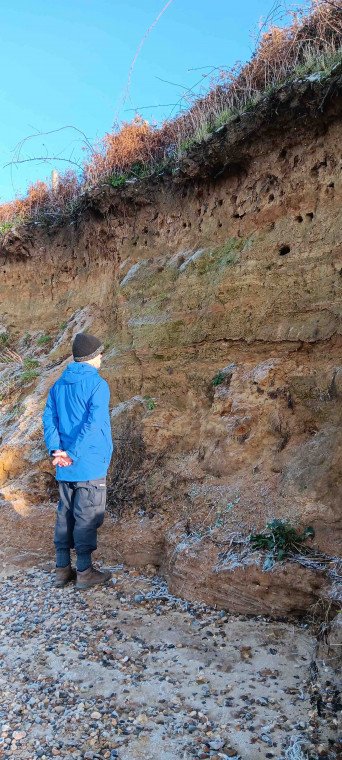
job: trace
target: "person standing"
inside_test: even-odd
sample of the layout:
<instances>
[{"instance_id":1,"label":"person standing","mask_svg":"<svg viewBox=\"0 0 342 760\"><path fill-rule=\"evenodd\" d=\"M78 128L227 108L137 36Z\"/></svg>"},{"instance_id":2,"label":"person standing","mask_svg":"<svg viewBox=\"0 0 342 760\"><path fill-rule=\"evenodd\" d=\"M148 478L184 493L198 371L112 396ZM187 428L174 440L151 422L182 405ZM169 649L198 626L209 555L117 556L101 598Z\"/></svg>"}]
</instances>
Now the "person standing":
<instances>
[{"instance_id":1,"label":"person standing","mask_svg":"<svg viewBox=\"0 0 342 760\"><path fill-rule=\"evenodd\" d=\"M92 565L91 554L97 547L97 530L103 524L106 502L106 476L113 449L109 413L110 390L107 383L99 374L104 348L99 339L86 333L80 333L75 336L72 348L74 363L69 364L61 376L50 389L43 418L45 444L56 468L56 477L59 487L60 498L58 506L54 538L56 553L56 573L55 586L62 587L75 579L77 589L85 589L108 582L112 574L108 571L98 571ZM76 573L71 566L70 548L76 549Z\"/></svg>"}]
</instances>

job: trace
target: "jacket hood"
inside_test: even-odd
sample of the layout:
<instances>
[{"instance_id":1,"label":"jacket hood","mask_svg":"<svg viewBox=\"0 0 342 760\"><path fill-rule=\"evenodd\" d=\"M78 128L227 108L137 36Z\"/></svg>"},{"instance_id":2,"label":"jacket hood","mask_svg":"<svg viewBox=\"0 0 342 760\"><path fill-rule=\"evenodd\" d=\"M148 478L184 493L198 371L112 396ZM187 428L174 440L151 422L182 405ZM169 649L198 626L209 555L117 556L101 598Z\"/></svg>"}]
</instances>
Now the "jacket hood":
<instances>
[{"instance_id":1,"label":"jacket hood","mask_svg":"<svg viewBox=\"0 0 342 760\"><path fill-rule=\"evenodd\" d=\"M61 379L64 383L71 384L80 382L92 374L97 373L97 369L86 363L78 362L80 363L72 363L68 365L62 374Z\"/></svg>"}]
</instances>

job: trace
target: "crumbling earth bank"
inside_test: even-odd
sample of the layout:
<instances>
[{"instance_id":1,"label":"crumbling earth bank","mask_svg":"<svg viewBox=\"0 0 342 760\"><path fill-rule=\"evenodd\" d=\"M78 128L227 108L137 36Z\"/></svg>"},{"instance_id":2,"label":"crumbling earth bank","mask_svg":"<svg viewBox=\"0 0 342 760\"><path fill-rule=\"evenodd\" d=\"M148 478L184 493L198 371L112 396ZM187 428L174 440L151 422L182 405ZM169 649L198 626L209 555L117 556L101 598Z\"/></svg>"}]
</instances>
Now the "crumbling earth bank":
<instances>
[{"instance_id":1,"label":"crumbling earth bank","mask_svg":"<svg viewBox=\"0 0 342 760\"><path fill-rule=\"evenodd\" d=\"M38 360L40 376L22 382L21 368L8 365L2 371L1 472L5 520L12 509L18 530L52 494L51 470L41 443L40 417L47 390L69 360L71 335L83 328L102 334L108 345L102 373L110 384L114 440L119 451L128 423L133 420L142 441L139 463L143 474L136 490L122 493L119 523L105 528L101 548L108 562L118 561L118 551L132 565L154 564L162 567L176 593L232 607L242 602L250 612L275 610L306 609L322 594L336 597L336 589L327 591L326 574L305 568L282 567L265 575L258 566L216 571L220 552L226 552L233 534L238 542L273 518L286 518L299 527L313 525L321 552L341 557L341 427L342 405L341 322L342 255L341 220L341 84L337 77L323 93L314 82L302 82L285 87L251 114L246 113L193 149L172 171L118 188L103 186L87 193L80 216L48 231L35 225L12 231L2 240L0 292L3 306L2 329L12 335L13 346L23 358ZM23 550L39 552L48 544L32 531ZM131 484L132 472L122 474Z\"/></svg>"}]
</instances>

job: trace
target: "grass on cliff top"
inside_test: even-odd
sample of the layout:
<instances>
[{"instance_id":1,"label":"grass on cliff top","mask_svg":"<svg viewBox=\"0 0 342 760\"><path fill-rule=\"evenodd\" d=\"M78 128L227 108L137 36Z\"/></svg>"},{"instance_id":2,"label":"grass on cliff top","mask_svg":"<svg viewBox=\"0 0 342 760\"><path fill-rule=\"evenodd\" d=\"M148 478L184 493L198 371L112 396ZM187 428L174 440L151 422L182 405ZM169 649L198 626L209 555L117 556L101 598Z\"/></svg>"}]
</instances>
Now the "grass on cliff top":
<instances>
[{"instance_id":1,"label":"grass on cliff top","mask_svg":"<svg viewBox=\"0 0 342 760\"><path fill-rule=\"evenodd\" d=\"M180 102L186 102L186 108L174 118L167 120L157 127L150 124L139 115L130 122L124 122L93 146L87 141L84 146L90 155L77 172L70 169L59 177L58 186L54 191L44 182L38 181L30 186L26 196L0 206L0 233L5 233L14 226L29 221L34 221L40 224L51 224L78 213L82 206L81 193L103 183L118 187L129 181L136 181L168 167L172 171L177 170L177 161L196 143L200 142L236 115L254 108L263 97L268 96L286 81L322 72L321 80L331 71L336 63L341 62L342 32L342 0L308 0L301 10L287 10L282 2L276 3L259 37L251 60L246 64L237 64L231 68L220 67L212 77L209 91L193 96L186 93Z\"/></svg>"}]
</instances>

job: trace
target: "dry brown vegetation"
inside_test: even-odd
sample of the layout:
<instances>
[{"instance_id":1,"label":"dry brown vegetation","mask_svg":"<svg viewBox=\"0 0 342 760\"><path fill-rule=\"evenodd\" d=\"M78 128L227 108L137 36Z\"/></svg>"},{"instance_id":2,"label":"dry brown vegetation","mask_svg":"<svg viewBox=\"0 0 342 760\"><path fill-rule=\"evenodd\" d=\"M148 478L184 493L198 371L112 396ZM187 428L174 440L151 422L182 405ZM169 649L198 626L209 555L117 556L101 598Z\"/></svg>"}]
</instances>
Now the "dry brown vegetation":
<instances>
[{"instance_id":1,"label":"dry brown vegetation","mask_svg":"<svg viewBox=\"0 0 342 760\"><path fill-rule=\"evenodd\" d=\"M153 479L161 465L163 458L163 454L153 455L146 451L140 424L136 419L127 419L119 431L119 435L113 440L114 448L112 459L108 475L107 504L107 511L115 518L122 517L127 510L133 509L151 513L156 506L154 499L156 490L160 495L160 475L154 490L152 484Z\"/></svg>"},{"instance_id":2,"label":"dry brown vegetation","mask_svg":"<svg viewBox=\"0 0 342 760\"><path fill-rule=\"evenodd\" d=\"M0 232L4 232L15 224L28 220L43 221L53 221L76 209L81 192L102 182L108 182L116 186L128 178L141 177L151 172L162 169L166 163L188 149L190 145L229 120L235 113L254 106L261 93L269 92L291 77L305 75L321 69L329 70L333 64L341 59L342 39L342 0L311 0L303 11L288 13L288 25L283 28L271 23L260 36L250 62L244 65L238 64L228 71L220 69L207 94L188 100L186 109L160 126L153 126L139 116L109 133L92 149L90 160L84 163L83 171L79 174L71 169L60 176L57 190L53 190L45 183L40 181L30 186L26 197L0 206Z\"/></svg>"}]
</instances>

